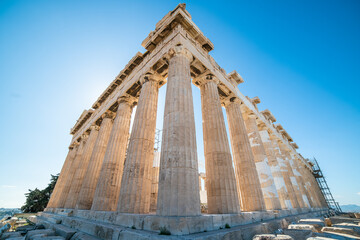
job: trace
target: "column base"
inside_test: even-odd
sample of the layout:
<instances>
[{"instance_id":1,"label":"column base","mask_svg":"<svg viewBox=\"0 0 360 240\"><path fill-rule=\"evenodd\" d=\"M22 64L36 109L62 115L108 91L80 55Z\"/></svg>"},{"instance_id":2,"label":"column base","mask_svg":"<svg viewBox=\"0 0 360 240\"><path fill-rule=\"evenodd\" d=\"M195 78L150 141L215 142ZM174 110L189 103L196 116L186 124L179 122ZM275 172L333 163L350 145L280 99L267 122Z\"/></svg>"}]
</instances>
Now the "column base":
<instances>
[{"instance_id":1,"label":"column base","mask_svg":"<svg viewBox=\"0 0 360 240\"><path fill-rule=\"evenodd\" d=\"M242 212L238 214L205 214L200 216L186 217L170 217L158 216L154 214L131 214L115 212L101 211L66 209L60 209L48 208L40 214L40 218L48 222L55 223L61 222L63 225L80 230L93 235L92 231L94 224L101 226L103 233L107 228L127 228L139 230L143 230L158 234L161 228L165 228L173 235L186 235L205 232L216 231L226 228L227 225L232 228L257 223L262 224L275 221L275 223L281 224L283 218L291 222L306 217L315 217L327 213L328 209L302 209L282 210L251 212ZM109 230L113 234L117 231Z\"/></svg>"}]
</instances>

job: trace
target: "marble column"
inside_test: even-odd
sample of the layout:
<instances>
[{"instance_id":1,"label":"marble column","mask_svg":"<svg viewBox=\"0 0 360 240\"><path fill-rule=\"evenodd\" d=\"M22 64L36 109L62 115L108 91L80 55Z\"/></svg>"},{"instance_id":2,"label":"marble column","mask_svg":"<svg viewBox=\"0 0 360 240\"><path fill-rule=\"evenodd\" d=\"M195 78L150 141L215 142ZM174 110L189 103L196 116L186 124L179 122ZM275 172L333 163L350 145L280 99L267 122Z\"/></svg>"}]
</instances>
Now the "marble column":
<instances>
[{"instance_id":1,"label":"marble column","mask_svg":"<svg viewBox=\"0 0 360 240\"><path fill-rule=\"evenodd\" d=\"M158 85L159 78L153 75L146 75L141 81L142 86L136 112L129 142L121 184L120 192L117 209L120 212L142 214L149 213L150 207L151 185L151 170L154 157L154 148L156 120L159 83Z\"/></svg>"},{"instance_id":2,"label":"marble column","mask_svg":"<svg viewBox=\"0 0 360 240\"><path fill-rule=\"evenodd\" d=\"M84 133L81 137L80 144L76 153L76 155L72 164L66 177L66 181L62 190L59 200L58 208L64 208L65 206L66 201L69 195L70 189L72 185L76 170L78 167L81 161L85 146L89 135Z\"/></svg>"},{"instance_id":3,"label":"marble column","mask_svg":"<svg viewBox=\"0 0 360 240\"><path fill-rule=\"evenodd\" d=\"M93 124L90 128L90 132L89 137L87 140L83 154L77 169L76 170L71 186L65 205L65 208L75 208L78 198L83 181L85 175L85 171L87 170L89 163L97 137L98 136L99 126Z\"/></svg>"},{"instance_id":4,"label":"marble column","mask_svg":"<svg viewBox=\"0 0 360 240\"><path fill-rule=\"evenodd\" d=\"M215 214L236 213L240 212L240 208L234 171L232 164L232 159L222 109L217 86L218 81L210 74L199 80L200 84L202 111L203 128L204 148L206 176L206 180L208 211L209 214Z\"/></svg>"},{"instance_id":5,"label":"marble column","mask_svg":"<svg viewBox=\"0 0 360 240\"><path fill-rule=\"evenodd\" d=\"M302 200L298 184L294 175L292 168L291 168L289 155L285 145L284 144L281 140L278 140L278 143L282 157L284 161L284 166L287 170L288 177L289 177L292 188L289 192L291 198L292 204L295 208L301 208L305 205L304 204Z\"/></svg>"},{"instance_id":6,"label":"marble column","mask_svg":"<svg viewBox=\"0 0 360 240\"><path fill-rule=\"evenodd\" d=\"M260 183L255 163L250 144L245 125L241 111L240 100L234 97L225 105L228 123L231 142L237 182L239 197L242 211L260 211L265 210L265 205Z\"/></svg>"},{"instance_id":7,"label":"marble column","mask_svg":"<svg viewBox=\"0 0 360 240\"><path fill-rule=\"evenodd\" d=\"M76 144L72 144L69 148L69 151L66 158L60 173L59 177L52 193L50 199L48 203L47 208L54 208L58 207L58 201L60 198L61 193L62 195L62 190L66 181L66 177L72 164L76 154L78 144L76 141Z\"/></svg>"},{"instance_id":8,"label":"marble column","mask_svg":"<svg viewBox=\"0 0 360 240\"><path fill-rule=\"evenodd\" d=\"M311 182L310 184L306 171L308 170L305 168L305 164L300 159L298 163L298 170L300 173L302 177L304 189L305 189L306 193L310 206L314 208L318 206L317 205L316 200L314 195L313 197L313 193L311 187Z\"/></svg>"},{"instance_id":9,"label":"marble column","mask_svg":"<svg viewBox=\"0 0 360 240\"><path fill-rule=\"evenodd\" d=\"M295 208L299 208L299 204L291 181L289 172L288 167L285 161L286 161L285 158L282 153L279 146L278 139L272 136L271 139L276 158L279 164L280 168L285 184L286 189L288 194L286 200L286 206L290 209Z\"/></svg>"},{"instance_id":10,"label":"marble column","mask_svg":"<svg viewBox=\"0 0 360 240\"><path fill-rule=\"evenodd\" d=\"M268 158L268 162L274 181L274 183L278 193L281 206L282 209L291 209L292 207L286 186L283 175L272 144L268 130L265 124L261 123L259 126L259 133L261 137L261 140L265 149L266 154Z\"/></svg>"},{"instance_id":11,"label":"marble column","mask_svg":"<svg viewBox=\"0 0 360 240\"><path fill-rule=\"evenodd\" d=\"M295 175L295 170L293 167L293 160L290 154L289 149L286 148L284 144L280 144L280 148L282 152L285 156L286 161L285 162L287 165L290 177L297 200L300 208L305 208L306 206L304 202L300 188L300 184L297 179Z\"/></svg>"},{"instance_id":12,"label":"marble column","mask_svg":"<svg viewBox=\"0 0 360 240\"><path fill-rule=\"evenodd\" d=\"M306 208L310 208L311 206L308 198L307 195L306 189L305 189L304 185L303 177L299 170L298 160L295 155L291 154L290 153L291 159L290 164L293 170L294 174L295 177L299 187L300 193L301 194L305 209Z\"/></svg>"},{"instance_id":13,"label":"marble column","mask_svg":"<svg viewBox=\"0 0 360 240\"><path fill-rule=\"evenodd\" d=\"M134 101L132 98L126 97L122 97L118 100L119 103L115 119L113 123L111 132L104 159L101 169L97 185L91 210L102 211L114 211L117 209L118 197L119 197L125 158L129 135L131 116Z\"/></svg>"},{"instance_id":14,"label":"marble column","mask_svg":"<svg viewBox=\"0 0 360 240\"><path fill-rule=\"evenodd\" d=\"M158 196L157 207L157 214L163 216L193 216L200 215L200 198L198 176L198 165L196 141L193 103L191 83L190 66L192 59L191 53L181 45L179 45L170 50L169 70L168 77L163 126L162 142L160 163Z\"/></svg>"},{"instance_id":15,"label":"marble column","mask_svg":"<svg viewBox=\"0 0 360 240\"><path fill-rule=\"evenodd\" d=\"M312 186L314 190L314 192L319 201L319 204L321 208L327 208L328 206L325 199L323 194L316 179L312 173L313 172L309 172L309 178L312 184Z\"/></svg>"},{"instance_id":16,"label":"marble column","mask_svg":"<svg viewBox=\"0 0 360 240\"><path fill-rule=\"evenodd\" d=\"M281 207L278 194L276 189L266 153L263 143L262 143L260 134L257 125L256 120L256 116L252 113L244 113L245 125L247 130L250 143L251 147L254 157L257 171L261 186L265 204L267 210L281 209Z\"/></svg>"},{"instance_id":17,"label":"marble column","mask_svg":"<svg viewBox=\"0 0 360 240\"><path fill-rule=\"evenodd\" d=\"M98 135L93 149L87 170L86 170L82 185L79 194L76 206L77 209L89 210L91 208L95 191L96 186L99 178L101 168L104 158L112 126L114 114L111 112L106 112L103 117Z\"/></svg>"}]
</instances>

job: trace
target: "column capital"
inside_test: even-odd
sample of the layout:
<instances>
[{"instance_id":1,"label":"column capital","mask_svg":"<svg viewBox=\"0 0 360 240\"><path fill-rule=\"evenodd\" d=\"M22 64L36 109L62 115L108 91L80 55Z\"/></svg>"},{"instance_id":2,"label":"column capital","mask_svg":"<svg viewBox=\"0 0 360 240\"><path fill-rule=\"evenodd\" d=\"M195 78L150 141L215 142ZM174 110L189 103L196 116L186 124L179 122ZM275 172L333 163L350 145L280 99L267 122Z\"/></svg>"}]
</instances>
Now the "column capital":
<instances>
[{"instance_id":1,"label":"column capital","mask_svg":"<svg viewBox=\"0 0 360 240\"><path fill-rule=\"evenodd\" d=\"M89 135L90 134L87 134L86 132L81 135L81 139L82 141L86 141L88 139Z\"/></svg>"},{"instance_id":2,"label":"column capital","mask_svg":"<svg viewBox=\"0 0 360 240\"><path fill-rule=\"evenodd\" d=\"M238 99L240 98L233 96L235 95L231 95L222 101L222 105L226 108L232 104L237 104L241 105L242 103L241 99Z\"/></svg>"},{"instance_id":3,"label":"column capital","mask_svg":"<svg viewBox=\"0 0 360 240\"><path fill-rule=\"evenodd\" d=\"M137 101L137 99L129 94L124 94L126 95L123 95L119 97L118 98L117 100L118 104L123 103L123 102L127 103L131 106L133 106Z\"/></svg>"},{"instance_id":4,"label":"column capital","mask_svg":"<svg viewBox=\"0 0 360 240\"><path fill-rule=\"evenodd\" d=\"M170 49L168 53L170 58L171 58L178 55L182 55L186 57L191 63L193 59L193 56L189 50L185 48L182 44L177 44L177 45Z\"/></svg>"},{"instance_id":5,"label":"column capital","mask_svg":"<svg viewBox=\"0 0 360 240\"><path fill-rule=\"evenodd\" d=\"M113 119L115 118L115 113L109 110L108 110L102 115L102 119L108 118Z\"/></svg>"},{"instance_id":6,"label":"column capital","mask_svg":"<svg viewBox=\"0 0 360 240\"><path fill-rule=\"evenodd\" d=\"M99 131L100 129L100 127L98 125L94 124L90 126L90 131L94 130Z\"/></svg>"},{"instance_id":7,"label":"column capital","mask_svg":"<svg viewBox=\"0 0 360 240\"><path fill-rule=\"evenodd\" d=\"M220 81L209 71L205 71L205 72L198 76L195 81L197 82L199 86L205 85L206 83L213 82L217 85L218 85Z\"/></svg>"},{"instance_id":8,"label":"column capital","mask_svg":"<svg viewBox=\"0 0 360 240\"><path fill-rule=\"evenodd\" d=\"M141 85L142 85L147 82L149 81L153 81L159 83L163 78L162 76L154 72L148 72L142 76L139 81Z\"/></svg>"}]
</instances>

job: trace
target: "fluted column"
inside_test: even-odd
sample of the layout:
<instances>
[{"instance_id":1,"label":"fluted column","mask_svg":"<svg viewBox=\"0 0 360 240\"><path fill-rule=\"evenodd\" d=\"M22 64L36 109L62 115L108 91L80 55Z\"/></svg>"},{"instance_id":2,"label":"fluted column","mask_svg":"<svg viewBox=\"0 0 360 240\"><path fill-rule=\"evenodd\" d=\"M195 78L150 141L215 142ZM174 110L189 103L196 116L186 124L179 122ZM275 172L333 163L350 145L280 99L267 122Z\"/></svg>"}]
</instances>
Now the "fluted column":
<instances>
[{"instance_id":1,"label":"fluted column","mask_svg":"<svg viewBox=\"0 0 360 240\"><path fill-rule=\"evenodd\" d=\"M290 162L288 151L285 146L283 142L280 140L278 140L278 143L282 157L284 161L284 166L287 170L288 177L289 177L292 188L289 193L292 201L292 205L296 208L300 208L304 207L304 203L303 203L298 184L294 175Z\"/></svg>"},{"instance_id":2,"label":"fluted column","mask_svg":"<svg viewBox=\"0 0 360 240\"><path fill-rule=\"evenodd\" d=\"M306 176L303 171L303 167L302 167L304 163L298 158L296 158L294 162L295 162L296 169L299 173L301 177L302 184L301 185L303 193L305 194L309 204L309 207L316 207L313 199L311 195L311 191L309 191Z\"/></svg>"},{"instance_id":3,"label":"fluted column","mask_svg":"<svg viewBox=\"0 0 360 240\"><path fill-rule=\"evenodd\" d=\"M80 143L73 162L69 170L66 181L62 190L62 193L59 200L58 205L59 208L64 208L73 181L76 170L78 167L81 161L82 156L84 152L84 150L88 136L90 135L84 133L81 137Z\"/></svg>"},{"instance_id":4,"label":"fluted column","mask_svg":"<svg viewBox=\"0 0 360 240\"><path fill-rule=\"evenodd\" d=\"M78 198L83 181L85 175L85 171L87 170L89 163L93 150L98 134L99 128L100 127L96 125L92 125L90 128L90 132L89 137L85 146L81 159L77 168L76 169L73 180L72 181L70 190L65 204L65 208L75 208Z\"/></svg>"},{"instance_id":5,"label":"fluted column","mask_svg":"<svg viewBox=\"0 0 360 240\"><path fill-rule=\"evenodd\" d=\"M295 208L299 208L299 204L297 200L296 195L294 191L293 185L292 185L289 172L288 167L285 161L286 161L280 149L278 141L275 137L271 137L271 140L275 154L277 160L279 164L280 168L285 184L288 195L284 195L286 198L286 205L288 209Z\"/></svg>"},{"instance_id":6,"label":"fluted column","mask_svg":"<svg viewBox=\"0 0 360 240\"><path fill-rule=\"evenodd\" d=\"M62 195L62 190L66 181L66 178L68 174L70 168L72 164L76 154L78 144L74 145L73 143L69 148L69 151L66 158L60 173L59 177L52 193L49 201L47 205L47 208L54 208L58 207L58 201L60 198L61 193Z\"/></svg>"},{"instance_id":7,"label":"fluted column","mask_svg":"<svg viewBox=\"0 0 360 240\"><path fill-rule=\"evenodd\" d=\"M283 175L281 171L279 163L275 154L268 130L265 124L260 124L259 127L261 140L263 144L266 154L268 158L268 162L274 181L274 183L278 193L281 206L282 209L290 209L292 208L285 183Z\"/></svg>"},{"instance_id":8,"label":"fluted column","mask_svg":"<svg viewBox=\"0 0 360 240\"><path fill-rule=\"evenodd\" d=\"M119 100L119 104L112 128L104 159L98 181L91 210L102 211L114 211L117 209L118 197L119 197L124 164L129 135L129 130L134 99L127 97L121 97Z\"/></svg>"},{"instance_id":9,"label":"fluted column","mask_svg":"<svg viewBox=\"0 0 360 240\"><path fill-rule=\"evenodd\" d=\"M240 100L234 97L226 105L225 104L231 142L238 189L238 193L242 211L260 211L265 210L265 204L258 175L256 168L255 163L250 144L241 110Z\"/></svg>"},{"instance_id":10,"label":"fluted column","mask_svg":"<svg viewBox=\"0 0 360 240\"><path fill-rule=\"evenodd\" d=\"M159 173L160 154L160 152L155 152L154 155L154 160L151 171L152 182L151 187L150 207L150 212L156 212L157 202L158 191Z\"/></svg>"},{"instance_id":11,"label":"fluted column","mask_svg":"<svg viewBox=\"0 0 360 240\"><path fill-rule=\"evenodd\" d=\"M302 174L300 172L298 161L298 159L292 154L290 154L291 158L290 164L292 168L299 187L300 193L302 197L303 203L304 201L304 206L305 208L309 208L311 207L309 198L308 198L306 190L304 186L305 185Z\"/></svg>"},{"instance_id":12,"label":"fluted column","mask_svg":"<svg viewBox=\"0 0 360 240\"><path fill-rule=\"evenodd\" d=\"M328 206L325 199L323 194L316 179L312 173L310 171L309 174L309 178L312 183L312 186L317 197L318 198L320 207L325 208L329 207Z\"/></svg>"},{"instance_id":13,"label":"fluted column","mask_svg":"<svg viewBox=\"0 0 360 240\"><path fill-rule=\"evenodd\" d=\"M114 114L110 112L106 112L103 117L102 123L101 123L99 132L95 143L89 163L88 167L86 171L82 186L80 191L76 206L77 209L82 209L86 210L90 209L92 204L96 186L99 178L101 168L104 158L111 130L113 120L112 119Z\"/></svg>"},{"instance_id":14,"label":"fluted column","mask_svg":"<svg viewBox=\"0 0 360 240\"><path fill-rule=\"evenodd\" d=\"M157 215L168 216L189 216L200 215L200 198L198 176L198 166L193 103L191 84L190 65L192 58L191 53L181 45L173 48L170 52L169 68L167 86L164 116L160 165L157 210Z\"/></svg>"},{"instance_id":15,"label":"fluted column","mask_svg":"<svg viewBox=\"0 0 360 240\"><path fill-rule=\"evenodd\" d=\"M285 162L287 165L291 181L300 208L305 208L306 206L303 199L298 180L295 175L293 165L294 165L293 160L288 149L286 148L284 144L280 144L280 148L282 152L285 157L286 161Z\"/></svg>"},{"instance_id":16,"label":"fluted column","mask_svg":"<svg viewBox=\"0 0 360 240\"><path fill-rule=\"evenodd\" d=\"M205 183L207 187L207 193L208 213L216 214L223 213L235 213L240 212L240 208L235 177L227 134L219 95L217 85L217 80L210 74L199 80L202 84L200 85L202 109L205 164L207 178Z\"/></svg>"},{"instance_id":17,"label":"fluted column","mask_svg":"<svg viewBox=\"0 0 360 240\"><path fill-rule=\"evenodd\" d=\"M255 114L251 113L245 113L245 125L247 129L249 139L251 147L254 157L257 171L261 186L266 208L268 210L281 209L281 207L278 194L275 186L274 181L268 161L264 146L261 140L260 134L257 126Z\"/></svg>"},{"instance_id":18,"label":"fluted column","mask_svg":"<svg viewBox=\"0 0 360 240\"><path fill-rule=\"evenodd\" d=\"M141 79L142 86L136 112L128 147L123 174L117 210L120 212L129 213L149 213L150 206L151 184L151 170L154 157L154 148L156 120L159 83L156 77L152 75L147 75L145 78Z\"/></svg>"},{"instance_id":19,"label":"fluted column","mask_svg":"<svg viewBox=\"0 0 360 240\"><path fill-rule=\"evenodd\" d=\"M319 198L317 194L316 193L315 187L313 185L312 179L314 179L310 169L306 168L304 165L300 165L300 168L305 180L305 186L310 195L311 200L313 204L313 207L321 207L321 203Z\"/></svg>"}]
</instances>

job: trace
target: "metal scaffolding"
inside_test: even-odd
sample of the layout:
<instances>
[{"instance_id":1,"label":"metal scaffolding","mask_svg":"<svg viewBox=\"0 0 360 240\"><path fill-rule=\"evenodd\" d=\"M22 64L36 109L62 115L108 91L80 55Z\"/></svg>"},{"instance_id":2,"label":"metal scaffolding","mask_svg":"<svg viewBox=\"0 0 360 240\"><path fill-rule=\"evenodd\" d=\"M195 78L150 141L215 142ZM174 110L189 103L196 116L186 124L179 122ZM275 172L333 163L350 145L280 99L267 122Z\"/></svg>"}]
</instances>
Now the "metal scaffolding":
<instances>
[{"instance_id":1,"label":"metal scaffolding","mask_svg":"<svg viewBox=\"0 0 360 240\"><path fill-rule=\"evenodd\" d=\"M328 207L337 211L342 212L338 202L336 202L325 179L325 177L322 172L320 167L316 159L317 158L313 158L312 163L313 174L318 184L327 203Z\"/></svg>"}]
</instances>

